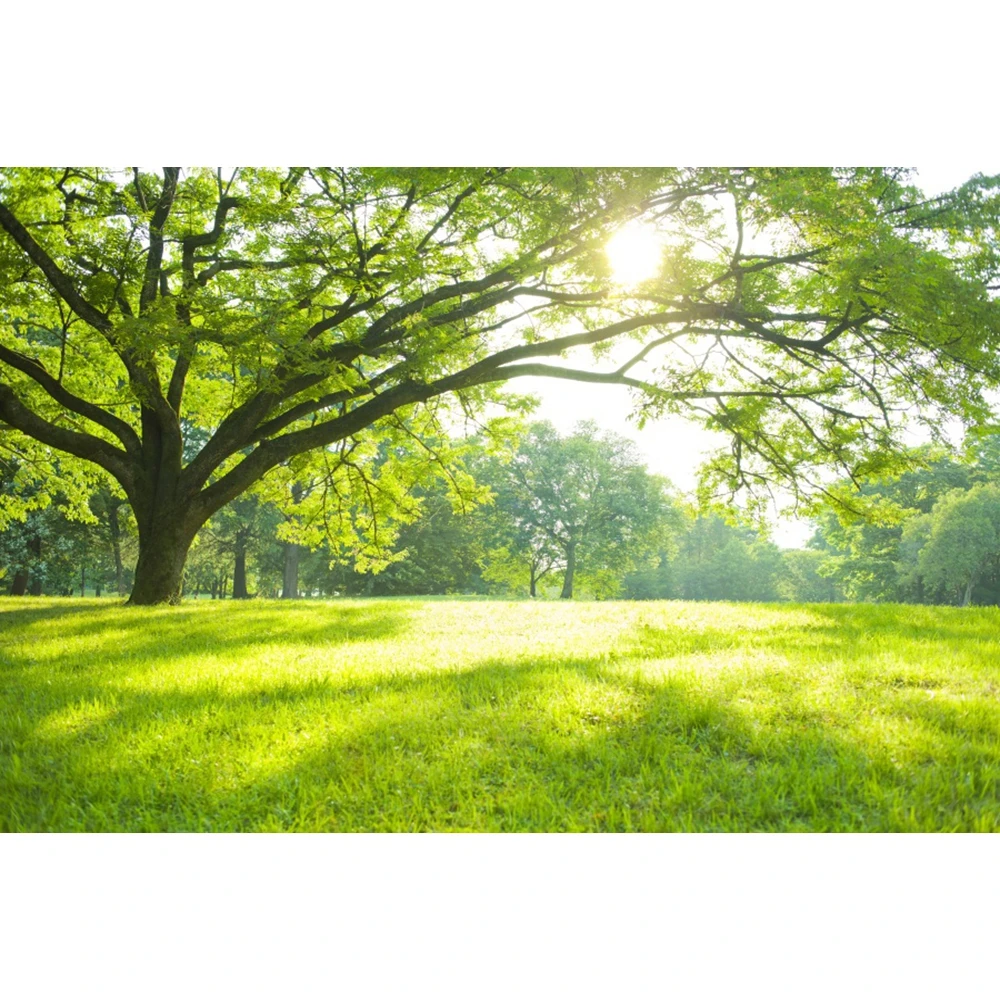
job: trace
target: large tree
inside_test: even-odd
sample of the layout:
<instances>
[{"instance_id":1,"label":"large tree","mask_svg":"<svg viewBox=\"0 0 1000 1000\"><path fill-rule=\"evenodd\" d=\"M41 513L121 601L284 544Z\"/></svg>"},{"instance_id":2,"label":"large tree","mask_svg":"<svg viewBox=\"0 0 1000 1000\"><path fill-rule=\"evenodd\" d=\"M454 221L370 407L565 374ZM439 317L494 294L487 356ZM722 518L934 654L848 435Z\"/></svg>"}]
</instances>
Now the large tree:
<instances>
[{"instance_id":1,"label":"large tree","mask_svg":"<svg viewBox=\"0 0 1000 1000\"><path fill-rule=\"evenodd\" d=\"M942 411L973 420L982 417L982 386L998 381L997 239L998 179L975 179L950 195L927 200L901 169L240 169L5 169L0 175L0 415L18 448L48 462L52 449L98 467L125 491L136 518L140 542L132 603L176 600L187 550L197 530L213 513L266 477L296 477L310 461L361 501L375 496L362 457L375 439L412 436L447 405L478 414L516 376L539 375L631 386L643 417L683 411L732 436L732 449L713 466L712 481L721 488L823 488L822 469L833 462L851 477L887 465L899 440L900 412L933 421ZM658 273L632 288L616 282L602 248L626 224L657 226L667 239ZM566 352L592 347L595 360L578 362ZM205 437L193 454L186 444L195 432Z\"/></svg>"}]
</instances>

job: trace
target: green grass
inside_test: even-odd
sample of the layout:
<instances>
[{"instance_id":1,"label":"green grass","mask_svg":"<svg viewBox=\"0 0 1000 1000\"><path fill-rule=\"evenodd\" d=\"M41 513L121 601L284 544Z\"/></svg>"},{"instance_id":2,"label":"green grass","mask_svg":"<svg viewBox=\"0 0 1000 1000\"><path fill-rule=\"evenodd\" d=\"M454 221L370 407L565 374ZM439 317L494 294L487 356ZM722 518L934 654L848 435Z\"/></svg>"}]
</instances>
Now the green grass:
<instances>
[{"instance_id":1,"label":"green grass","mask_svg":"<svg viewBox=\"0 0 1000 1000\"><path fill-rule=\"evenodd\" d=\"M1 598L0 603L0 829L37 831L722 830L997 831L1000 824L1000 610L884 606L379 600L315 602L197 602L176 608L130 609L111 602Z\"/></svg>"}]
</instances>

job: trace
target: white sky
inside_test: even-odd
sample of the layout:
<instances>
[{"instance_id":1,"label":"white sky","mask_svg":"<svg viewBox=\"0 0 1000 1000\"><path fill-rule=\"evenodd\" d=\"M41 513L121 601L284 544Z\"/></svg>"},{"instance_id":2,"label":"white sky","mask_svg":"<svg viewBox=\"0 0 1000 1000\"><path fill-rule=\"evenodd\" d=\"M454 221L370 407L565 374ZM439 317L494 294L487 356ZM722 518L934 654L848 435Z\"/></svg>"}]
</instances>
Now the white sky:
<instances>
[{"instance_id":1,"label":"white sky","mask_svg":"<svg viewBox=\"0 0 1000 1000\"><path fill-rule=\"evenodd\" d=\"M727 444L725 435L707 431L678 416L647 423L642 431L629 418L632 411L627 387L593 385L546 378L526 378L517 381L512 388L540 397L541 403L535 414L536 418L550 421L563 433L570 431L577 422L591 418L602 427L633 439L645 457L650 471L665 475L682 491L692 491L695 485L698 467L711 452ZM954 188L978 173L1000 173L1000 156L990 163L943 165L920 168L917 182L929 196ZM808 521L783 517L774 522L773 540L785 547L803 546L813 532Z\"/></svg>"}]
</instances>

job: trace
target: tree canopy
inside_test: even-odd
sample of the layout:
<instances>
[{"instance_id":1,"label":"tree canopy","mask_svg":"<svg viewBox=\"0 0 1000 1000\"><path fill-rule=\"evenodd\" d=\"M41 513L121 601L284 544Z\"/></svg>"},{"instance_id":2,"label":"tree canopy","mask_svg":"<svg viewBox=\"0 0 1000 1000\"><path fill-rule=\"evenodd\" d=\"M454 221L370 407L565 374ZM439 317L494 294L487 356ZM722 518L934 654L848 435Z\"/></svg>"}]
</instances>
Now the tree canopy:
<instances>
[{"instance_id":1,"label":"tree canopy","mask_svg":"<svg viewBox=\"0 0 1000 1000\"><path fill-rule=\"evenodd\" d=\"M1000 178L974 178L953 193L928 200L901 169L818 169L190 169L5 168L0 176L0 446L18 456L20 474L43 485L57 462L64 484L109 478L134 511L140 540L132 602L176 600L187 550L200 526L232 499L267 482L274 496L290 497L289 482L321 480L332 522L364 506L372 516L343 530L377 549L378 514L405 503L406 492L442 470L464 489L451 464L427 442L462 418L480 421L493 403L513 403L502 384L528 374L629 386L642 419L680 411L730 435L732 446L712 464L705 488L712 490L826 489L823 471L833 464L850 479L892 467L902 442L903 417L933 426L944 412L971 422L985 418L984 389L1000 381L997 224ZM654 227L664 238L657 274L632 286L616 281L603 248L626 225Z\"/></svg>"}]
</instances>

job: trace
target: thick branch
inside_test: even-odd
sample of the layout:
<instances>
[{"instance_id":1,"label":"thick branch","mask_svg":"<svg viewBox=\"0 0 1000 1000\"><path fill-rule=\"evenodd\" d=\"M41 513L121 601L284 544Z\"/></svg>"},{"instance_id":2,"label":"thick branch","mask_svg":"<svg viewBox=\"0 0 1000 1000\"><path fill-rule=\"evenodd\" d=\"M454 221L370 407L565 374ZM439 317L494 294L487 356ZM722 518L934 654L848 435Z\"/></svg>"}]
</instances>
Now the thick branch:
<instances>
[{"instance_id":1,"label":"thick branch","mask_svg":"<svg viewBox=\"0 0 1000 1000\"><path fill-rule=\"evenodd\" d=\"M52 287L74 312L96 329L107 334L111 328L111 323L108 318L83 298L74 285L71 279L64 273L4 204L0 202L0 224L43 273Z\"/></svg>"},{"instance_id":2,"label":"thick branch","mask_svg":"<svg viewBox=\"0 0 1000 1000\"><path fill-rule=\"evenodd\" d=\"M140 296L140 314L146 313L156 299L162 261L164 243L162 231L173 204L179 175L179 167L165 167L163 188L150 222L150 244L146 264L144 281Z\"/></svg>"},{"instance_id":3,"label":"thick branch","mask_svg":"<svg viewBox=\"0 0 1000 1000\"><path fill-rule=\"evenodd\" d=\"M240 199L235 197L222 197L217 206L212 230L205 233L189 235L183 238L182 245L185 255L190 252L192 265L194 248L216 244L224 232L226 218L229 212L240 204Z\"/></svg>"},{"instance_id":4,"label":"thick branch","mask_svg":"<svg viewBox=\"0 0 1000 1000\"><path fill-rule=\"evenodd\" d=\"M530 376L556 378L574 381L625 386L638 389L650 394L673 400L716 399L736 398L811 399L831 390L818 389L803 391L784 390L780 388L765 390L707 390L689 391L665 389L654 384L614 372L602 373L535 363L506 366L496 370L489 379L484 378L479 382L508 380L517 377Z\"/></svg>"},{"instance_id":5,"label":"thick branch","mask_svg":"<svg viewBox=\"0 0 1000 1000\"><path fill-rule=\"evenodd\" d=\"M641 328L689 322L697 318L708 319L716 318L721 312L721 307L713 305L691 306L683 311L657 313L634 317L593 330L531 344L526 344L502 350L465 370L469 373L476 374L489 370L495 371L499 366L528 358L553 356L575 347L593 345Z\"/></svg>"},{"instance_id":6,"label":"thick branch","mask_svg":"<svg viewBox=\"0 0 1000 1000\"><path fill-rule=\"evenodd\" d=\"M790 337L770 329L761 322L741 312L729 311L725 317L751 333L730 330L720 331L723 335L731 337L748 337L752 333L754 337L782 347L793 348L818 354L829 354L828 345L848 330L859 327L873 318L871 313L852 320L844 319L834 325L826 334L814 340L806 340ZM819 314L790 314L770 316L766 318L795 322L824 321L828 323L832 322L832 317Z\"/></svg>"},{"instance_id":7,"label":"thick branch","mask_svg":"<svg viewBox=\"0 0 1000 1000\"><path fill-rule=\"evenodd\" d=\"M111 321L82 297L68 277L4 205L0 204L0 224L44 274L50 285L69 307L87 323L102 333L122 360L133 384L151 398L155 407L158 396L162 402L162 394L154 372L149 372L144 364L130 351L119 347L115 340Z\"/></svg>"},{"instance_id":8,"label":"thick branch","mask_svg":"<svg viewBox=\"0 0 1000 1000\"><path fill-rule=\"evenodd\" d=\"M186 236L182 241L183 293L176 309L178 317L187 327L191 327L191 318L189 298L197 283L194 272L194 254L198 247L213 245L222 237L228 212L239 204L239 198L222 196L216 208L213 228L205 233ZM185 382L192 358L192 348L183 344L179 349L170 380L166 397L167 403L174 412L179 414Z\"/></svg>"},{"instance_id":9,"label":"thick branch","mask_svg":"<svg viewBox=\"0 0 1000 1000\"><path fill-rule=\"evenodd\" d=\"M39 416L21 402L12 387L0 382L0 416L14 428L47 445L98 465L114 476L131 497L132 478L129 457L125 452L92 435L62 428Z\"/></svg>"},{"instance_id":10,"label":"thick branch","mask_svg":"<svg viewBox=\"0 0 1000 1000\"><path fill-rule=\"evenodd\" d=\"M98 424L117 436L129 453L138 454L140 450L140 443L137 435L129 424L98 406L77 396L66 389L35 359L26 356L0 345L0 360L28 376L46 391L52 399L68 409Z\"/></svg>"},{"instance_id":11,"label":"thick branch","mask_svg":"<svg viewBox=\"0 0 1000 1000\"><path fill-rule=\"evenodd\" d=\"M450 219L464 200L476 192L478 185L470 184L455 197L444 214L429 230L415 249L415 254L420 254L433 237Z\"/></svg>"}]
</instances>

